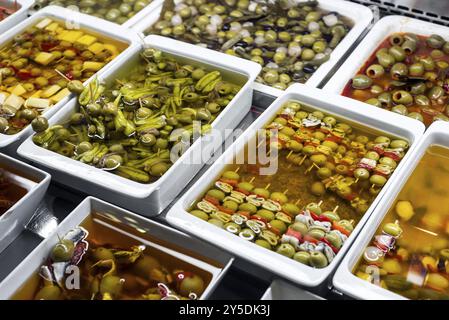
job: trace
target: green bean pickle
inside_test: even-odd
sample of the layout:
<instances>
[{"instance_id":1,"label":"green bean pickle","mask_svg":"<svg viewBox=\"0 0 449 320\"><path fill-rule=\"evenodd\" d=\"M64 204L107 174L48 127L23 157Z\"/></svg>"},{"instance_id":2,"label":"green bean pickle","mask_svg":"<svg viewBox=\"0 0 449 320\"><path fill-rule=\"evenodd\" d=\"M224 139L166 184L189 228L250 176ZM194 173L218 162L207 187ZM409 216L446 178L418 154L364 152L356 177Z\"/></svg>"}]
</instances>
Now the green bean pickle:
<instances>
[{"instance_id":1,"label":"green bean pickle","mask_svg":"<svg viewBox=\"0 0 449 320\"><path fill-rule=\"evenodd\" d=\"M144 240L159 244L160 240L150 238L136 238L131 229L124 226L119 226L124 229L119 232L113 228L119 225L110 220L107 215L101 212L94 212L79 226L60 236L58 243L52 247L47 260L25 283L14 295L11 299L20 300L187 300L200 298L212 277L210 272L182 260L178 257L154 246L144 245ZM76 266L80 271L75 274L70 273ZM73 281L74 274L80 278Z\"/></svg>"},{"instance_id":2,"label":"green bean pickle","mask_svg":"<svg viewBox=\"0 0 449 320\"><path fill-rule=\"evenodd\" d=\"M127 77L115 79L111 85L103 85L97 80L84 88L80 83L69 89L78 94L79 108L66 123L49 127L45 118L39 117L32 122L33 128L37 133L33 138L34 143L42 147L79 161L116 174L139 183L150 183L155 181L167 171L175 160L172 155L179 156L185 152L195 136L206 133L211 129L211 124L240 90L242 86L225 81L222 72L182 63L158 50L149 48L143 51L136 66L126 73Z\"/></svg>"},{"instance_id":3,"label":"green bean pickle","mask_svg":"<svg viewBox=\"0 0 449 320\"><path fill-rule=\"evenodd\" d=\"M449 43L437 34L426 37L413 34L395 33L386 39L378 48L375 53L353 79L347 85L341 94L393 112L419 120L427 126L436 120L449 121Z\"/></svg>"},{"instance_id":4,"label":"green bean pickle","mask_svg":"<svg viewBox=\"0 0 449 320\"><path fill-rule=\"evenodd\" d=\"M360 278L410 299L429 300L449 300L449 216L447 210L449 195L445 187L446 182L449 177L449 149L438 146L431 146L427 151L410 178L406 183L393 205L382 222L372 241L364 251L362 257L354 270L354 274Z\"/></svg>"},{"instance_id":5,"label":"green bean pickle","mask_svg":"<svg viewBox=\"0 0 449 320\"><path fill-rule=\"evenodd\" d=\"M279 149L277 173L269 175L260 175L261 164L246 164L239 166L233 165L227 169L207 192L200 201L193 204L190 213L199 218L255 244L315 268L324 268L330 264L404 156L409 144L404 140L375 134L354 128L350 125L320 111L305 111L313 108L302 105L298 102L291 101L286 103L273 121L265 127L265 135L270 138L270 153L273 148Z\"/></svg>"},{"instance_id":6,"label":"green bean pickle","mask_svg":"<svg viewBox=\"0 0 449 320\"><path fill-rule=\"evenodd\" d=\"M297 3L283 0L274 2L266 1L232 0L214 1L196 0L186 0L180 1L175 5L173 0L165 0L159 20L146 32L161 35L188 42L257 62L263 66L263 71L258 78L258 82L283 90L295 82L305 83L322 64L328 61L332 52L346 35L350 28L350 24L345 18L334 12L325 12L319 8L318 2L313 0Z\"/></svg>"}]
</instances>

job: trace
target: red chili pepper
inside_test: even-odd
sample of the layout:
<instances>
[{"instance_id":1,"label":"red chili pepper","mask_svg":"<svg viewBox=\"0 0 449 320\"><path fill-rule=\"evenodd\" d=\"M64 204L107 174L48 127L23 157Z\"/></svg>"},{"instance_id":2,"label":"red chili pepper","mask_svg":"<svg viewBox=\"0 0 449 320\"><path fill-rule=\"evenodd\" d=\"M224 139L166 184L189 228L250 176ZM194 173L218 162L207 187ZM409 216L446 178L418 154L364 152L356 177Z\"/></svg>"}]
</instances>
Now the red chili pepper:
<instances>
[{"instance_id":1,"label":"red chili pepper","mask_svg":"<svg viewBox=\"0 0 449 320\"><path fill-rule=\"evenodd\" d=\"M220 201L217 199L209 195L205 195L204 199L209 202L216 206L220 205Z\"/></svg>"},{"instance_id":2,"label":"red chili pepper","mask_svg":"<svg viewBox=\"0 0 449 320\"><path fill-rule=\"evenodd\" d=\"M56 44L58 43L52 42L44 42L42 43L41 44L41 49L44 51L49 51L58 45Z\"/></svg>"},{"instance_id":3,"label":"red chili pepper","mask_svg":"<svg viewBox=\"0 0 449 320\"><path fill-rule=\"evenodd\" d=\"M321 222L332 222L332 220L330 220L327 216L321 215L319 216L318 216L316 220L320 221Z\"/></svg>"},{"instance_id":4,"label":"red chili pepper","mask_svg":"<svg viewBox=\"0 0 449 320\"><path fill-rule=\"evenodd\" d=\"M313 212L309 210L310 215L313 219L314 220L319 220L319 216Z\"/></svg>"}]
</instances>

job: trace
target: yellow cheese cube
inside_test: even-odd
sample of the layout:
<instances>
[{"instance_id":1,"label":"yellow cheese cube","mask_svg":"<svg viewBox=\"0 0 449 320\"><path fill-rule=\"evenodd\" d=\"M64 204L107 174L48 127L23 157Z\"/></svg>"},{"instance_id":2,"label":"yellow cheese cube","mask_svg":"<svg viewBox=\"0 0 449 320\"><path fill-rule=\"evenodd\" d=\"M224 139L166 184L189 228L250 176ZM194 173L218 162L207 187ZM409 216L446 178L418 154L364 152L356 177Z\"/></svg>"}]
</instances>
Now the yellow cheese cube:
<instances>
[{"instance_id":1,"label":"yellow cheese cube","mask_svg":"<svg viewBox=\"0 0 449 320\"><path fill-rule=\"evenodd\" d=\"M35 62L45 66L51 63L55 58L56 57L52 54L47 52L40 52L35 58Z\"/></svg>"},{"instance_id":2,"label":"yellow cheese cube","mask_svg":"<svg viewBox=\"0 0 449 320\"><path fill-rule=\"evenodd\" d=\"M30 97L36 98L40 98L43 91L41 90L37 90L39 91L34 92L32 96Z\"/></svg>"},{"instance_id":3,"label":"yellow cheese cube","mask_svg":"<svg viewBox=\"0 0 449 320\"><path fill-rule=\"evenodd\" d=\"M53 20L49 18L46 18L44 19L38 23L35 27L39 29L43 29L49 25L53 22Z\"/></svg>"},{"instance_id":4,"label":"yellow cheese cube","mask_svg":"<svg viewBox=\"0 0 449 320\"><path fill-rule=\"evenodd\" d=\"M52 31L56 31L58 29L59 25L59 23L55 22L52 23L45 28L45 30Z\"/></svg>"},{"instance_id":5,"label":"yellow cheese cube","mask_svg":"<svg viewBox=\"0 0 449 320\"><path fill-rule=\"evenodd\" d=\"M83 63L83 70L88 71L99 71L104 65L104 63L99 62L87 61Z\"/></svg>"},{"instance_id":6,"label":"yellow cheese cube","mask_svg":"<svg viewBox=\"0 0 449 320\"><path fill-rule=\"evenodd\" d=\"M61 88L60 86L56 85L52 85L42 93L41 97L44 98L48 98L52 96L58 92Z\"/></svg>"},{"instance_id":7,"label":"yellow cheese cube","mask_svg":"<svg viewBox=\"0 0 449 320\"><path fill-rule=\"evenodd\" d=\"M88 51L89 49L92 53L97 54L101 53L105 48L106 47L102 44L98 42L95 43L88 47Z\"/></svg>"},{"instance_id":8,"label":"yellow cheese cube","mask_svg":"<svg viewBox=\"0 0 449 320\"><path fill-rule=\"evenodd\" d=\"M105 44L104 46L106 50L108 50L113 56L117 56L119 53L119 51L115 45L109 44Z\"/></svg>"},{"instance_id":9,"label":"yellow cheese cube","mask_svg":"<svg viewBox=\"0 0 449 320\"><path fill-rule=\"evenodd\" d=\"M28 98L25 103L25 107L29 107L33 108L44 109L48 108L50 106L50 102L48 99L32 98Z\"/></svg>"},{"instance_id":10,"label":"yellow cheese cube","mask_svg":"<svg viewBox=\"0 0 449 320\"><path fill-rule=\"evenodd\" d=\"M12 109L14 112L14 113L18 111L22 106L25 100L22 98L18 96L12 94L10 95L9 95L3 104L3 105L8 107Z\"/></svg>"},{"instance_id":11,"label":"yellow cheese cube","mask_svg":"<svg viewBox=\"0 0 449 320\"><path fill-rule=\"evenodd\" d=\"M18 84L18 85L12 88L11 89L11 94L19 96L21 96L27 92L27 91L22 85Z\"/></svg>"},{"instance_id":12,"label":"yellow cheese cube","mask_svg":"<svg viewBox=\"0 0 449 320\"><path fill-rule=\"evenodd\" d=\"M72 43L74 43L81 38L82 38L84 33L81 31L72 30L70 31L66 31L61 33L58 37L59 40L66 41Z\"/></svg>"},{"instance_id":13,"label":"yellow cheese cube","mask_svg":"<svg viewBox=\"0 0 449 320\"><path fill-rule=\"evenodd\" d=\"M79 44L83 45L88 47L97 41L97 38L93 36L89 35L85 35L76 40L76 43Z\"/></svg>"},{"instance_id":14,"label":"yellow cheese cube","mask_svg":"<svg viewBox=\"0 0 449 320\"><path fill-rule=\"evenodd\" d=\"M64 88L64 89L60 91L55 95L50 98L50 101L54 104L60 101L64 98L68 96L71 92L66 88Z\"/></svg>"}]
</instances>

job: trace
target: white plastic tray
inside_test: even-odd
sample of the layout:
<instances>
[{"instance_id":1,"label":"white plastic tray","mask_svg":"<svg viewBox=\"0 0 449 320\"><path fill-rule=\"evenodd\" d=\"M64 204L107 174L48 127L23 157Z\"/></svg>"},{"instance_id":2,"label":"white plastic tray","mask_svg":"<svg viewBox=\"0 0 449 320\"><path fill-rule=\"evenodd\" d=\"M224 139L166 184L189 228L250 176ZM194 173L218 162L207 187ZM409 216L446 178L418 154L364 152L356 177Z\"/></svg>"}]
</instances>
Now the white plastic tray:
<instances>
[{"instance_id":1,"label":"white plastic tray","mask_svg":"<svg viewBox=\"0 0 449 320\"><path fill-rule=\"evenodd\" d=\"M26 20L0 35L0 47L12 40L14 36L21 33L28 28L35 25L43 18L48 17L61 21L69 21L78 24L80 28L84 29L121 42L129 43L129 47L125 50L115 59L101 69L96 75L103 73L120 60L125 60L129 57L131 49L139 44L139 39L135 33L127 29L121 27L115 24L104 21L97 18L82 14L74 16L72 11L61 7L53 6L48 6L35 14ZM18 133L11 135L0 134L0 148L4 148L13 143L21 142L23 139L32 134L31 126L28 126ZM52 116L68 102L71 96L68 96L47 110L43 115L48 118ZM95 76L85 82L87 83L92 80ZM71 21L74 17L77 21Z\"/></svg>"},{"instance_id":2,"label":"white plastic tray","mask_svg":"<svg viewBox=\"0 0 449 320\"><path fill-rule=\"evenodd\" d=\"M183 60L187 60L194 64L207 66L208 70L220 70L244 76L247 80L239 92L212 124L213 128L219 131L224 136L208 135L204 136L191 145L187 152L156 182L149 184L141 184L55 153L35 145L30 137L18 148L19 155L50 170L55 180L85 192L147 216L153 216L159 214L179 193L196 174L210 157L212 153L222 145L225 133L229 135L249 111L252 103L252 85L261 68L258 64L170 39L157 36L150 36L145 39L145 44L159 49ZM139 46L133 48L127 60L123 59L111 69L99 75L99 79L115 79L115 75L122 73L129 63L138 57L143 47ZM61 123L68 119L75 109L77 105L76 99L72 99L67 105L50 120L50 125ZM194 163L189 163L187 159L193 159ZM201 152L210 149L210 153Z\"/></svg>"},{"instance_id":3,"label":"white plastic tray","mask_svg":"<svg viewBox=\"0 0 449 320\"><path fill-rule=\"evenodd\" d=\"M306 84L312 87L319 87L323 81L338 64L348 51L363 34L367 28L371 23L373 19L373 13L369 8L349 1L335 0L330 1L326 0L318 0L320 8L329 12L336 12L350 19L354 24L351 30L335 49L332 52L330 60L319 67L312 77L308 80ZM154 7L153 11L138 23L131 28L138 32L143 32L158 21L162 8L163 1L158 7ZM282 94L283 91L260 83L254 83L254 90L276 97ZM175 2L179 4L179 0Z\"/></svg>"},{"instance_id":4,"label":"white plastic tray","mask_svg":"<svg viewBox=\"0 0 449 320\"><path fill-rule=\"evenodd\" d=\"M50 175L15 159L0 153L0 165L7 170L12 170L11 179L17 184L29 192L17 202L6 212L0 216L0 252L3 250L23 231L24 227L33 215L40 202L43 198L50 183Z\"/></svg>"},{"instance_id":5,"label":"white plastic tray","mask_svg":"<svg viewBox=\"0 0 449 320\"><path fill-rule=\"evenodd\" d=\"M439 145L449 147L449 124L442 121L436 121L428 129L425 134L413 150L408 161L403 165L405 165L396 178L395 183L387 187L383 200L374 211L367 223L366 227L361 233L338 268L334 276L333 281L334 287L343 293L355 298L371 300L388 299L386 300L399 299L406 299L406 298L393 292L372 284L353 275L351 271L359 260L364 250L371 241L378 228L404 186L428 149L432 145Z\"/></svg>"},{"instance_id":6,"label":"white plastic tray","mask_svg":"<svg viewBox=\"0 0 449 320\"><path fill-rule=\"evenodd\" d=\"M195 266L212 274L212 279L200 298L205 300L218 284L233 262L233 258L227 254L171 228L150 220L141 217L130 212L97 199L88 197L53 231L51 235L39 244L17 268L6 278L0 284L0 300L9 299L47 259L50 252L53 247L59 240L58 236L62 236L80 224L94 211L100 213L106 214L116 222L135 228L135 239L142 241L147 246L157 248L172 256L185 261ZM195 254L195 257L182 253L172 248L162 246L156 243L139 237L142 232L148 233L149 236L170 244L171 246L184 249ZM213 261L216 265L209 264L206 260Z\"/></svg>"},{"instance_id":7,"label":"white plastic tray","mask_svg":"<svg viewBox=\"0 0 449 320\"><path fill-rule=\"evenodd\" d=\"M20 7L20 9L13 14L7 18L1 21L0 22L0 35L4 32L6 31L17 24L23 21L27 18L28 12L33 5L34 4L34 0L17 0L17 2ZM6 1L12 3L15 2L12 0L10 1Z\"/></svg>"},{"instance_id":8,"label":"white plastic tray","mask_svg":"<svg viewBox=\"0 0 449 320\"><path fill-rule=\"evenodd\" d=\"M398 32L403 33L414 33L419 35L428 36L434 34L438 34L449 41L449 28L435 24L407 17L399 16L387 16L377 22L366 36L334 75L324 87L323 89L330 92L341 94L348 83L359 71L370 57L375 53L375 51L384 40L391 35Z\"/></svg>"},{"instance_id":9,"label":"white plastic tray","mask_svg":"<svg viewBox=\"0 0 449 320\"><path fill-rule=\"evenodd\" d=\"M282 280L276 279L271 284L262 297L261 300L326 300L321 297L314 294L306 291L298 287L294 286L289 283Z\"/></svg>"},{"instance_id":10,"label":"white plastic tray","mask_svg":"<svg viewBox=\"0 0 449 320\"><path fill-rule=\"evenodd\" d=\"M198 200L222 172L227 165L231 163L236 155L243 150L245 143L255 136L256 130L264 127L277 113L285 102L294 99L312 107L303 109L318 110L354 124L359 123L364 127L407 139L411 145L410 150L413 150L415 143L422 135L424 131L424 125L418 121L391 114L362 103L300 84L294 84L268 108L210 168L172 208L167 215L167 222L185 231L203 239L232 253L267 269L278 275L298 284L310 287L320 286L330 276L373 211L386 192L386 187L382 190L358 224L330 265L322 269L315 269L241 239L230 233L195 217L187 211L191 204ZM411 156L409 151L388 181L387 185L396 184L398 173L403 170L405 161Z\"/></svg>"}]
</instances>

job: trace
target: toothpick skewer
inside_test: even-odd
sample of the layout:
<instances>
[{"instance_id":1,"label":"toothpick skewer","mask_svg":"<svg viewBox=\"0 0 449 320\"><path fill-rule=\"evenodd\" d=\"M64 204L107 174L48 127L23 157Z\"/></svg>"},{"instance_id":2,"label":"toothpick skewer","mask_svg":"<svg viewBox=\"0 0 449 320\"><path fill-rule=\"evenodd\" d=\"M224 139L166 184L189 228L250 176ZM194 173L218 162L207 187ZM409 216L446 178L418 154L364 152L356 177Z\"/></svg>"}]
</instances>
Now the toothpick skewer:
<instances>
[{"instance_id":1,"label":"toothpick skewer","mask_svg":"<svg viewBox=\"0 0 449 320\"><path fill-rule=\"evenodd\" d=\"M301 161L300 161L298 165L301 166L303 164L307 157L305 154L304 156Z\"/></svg>"},{"instance_id":2,"label":"toothpick skewer","mask_svg":"<svg viewBox=\"0 0 449 320\"><path fill-rule=\"evenodd\" d=\"M322 205L323 201L321 199L319 203L318 202L318 207L320 207Z\"/></svg>"},{"instance_id":3,"label":"toothpick skewer","mask_svg":"<svg viewBox=\"0 0 449 320\"><path fill-rule=\"evenodd\" d=\"M338 205L334 208L333 213L336 213L338 211L339 207Z\"/></svg>"},{"instance_id":4,"label":"toothpick skewer","mask_svg":"<svg viewBox=\"0 0 449 320\"><path fill-rule=\"evenodd\" d=\"M253 183L253 182L255 179L255 177L252 177L249 182L249 183Z\"/></svg>"},{"instance_id":5,"label":"toothpick skewer","mask_svg":"<svg viewBox=\"0 0 449 320\"><path fill-rule=\"evenodd\" d=\"M265 186L265 190L268 190L271 185L271 183L268 183L266 187Z\"/></svg>"},{"instance_id":6,"label":"toothpick skewer","mask_svg":"<svg viewBox=\"0 0 449 320\"><path fill-rule=\"evenodd\" d=\"M55 72L66 80L70 82L72 80L70 79L65 75L63 73L56 69L54 69Z\"/></svg>"},{"instance_id":7,"label":"toothpick skewer","mask_svg":"<svg viewBox=\"0 0 449 320\"><path fill-rule=\"evenodd\" d=\"M298 205L300 203L301 199L299 199L293 204Z\"/></svg>"},{"instance_id":8,"label":"toothpick skewer","mask_svg":"<svg viewBox=\"0 0 449 320\"><path fill-rule=\"evenodd\" d=\"M288 159L293 153L293 151L290 151L288 155L287 154L286 159Z\"/></svg>"},{"instance_id":9,"label":"toothpick skewer","mask_svg":"<svg viewBox=\"0 0 449 320\"><path fill-rule=\"evenodd\" d=\"M240 168L240 166L236 168L234 172L237 173L239 172Z\"/></svg>"},{"instance_id":10,"label":"toothpick skewer","mask_svg":"<svg viewBox=\"0 0 449 320\"><path fill-rule=\"evenodd\" d=\"M289 190L287 188L283 193L285 196L287 194Z\"/></svg>"}]
</instances>

